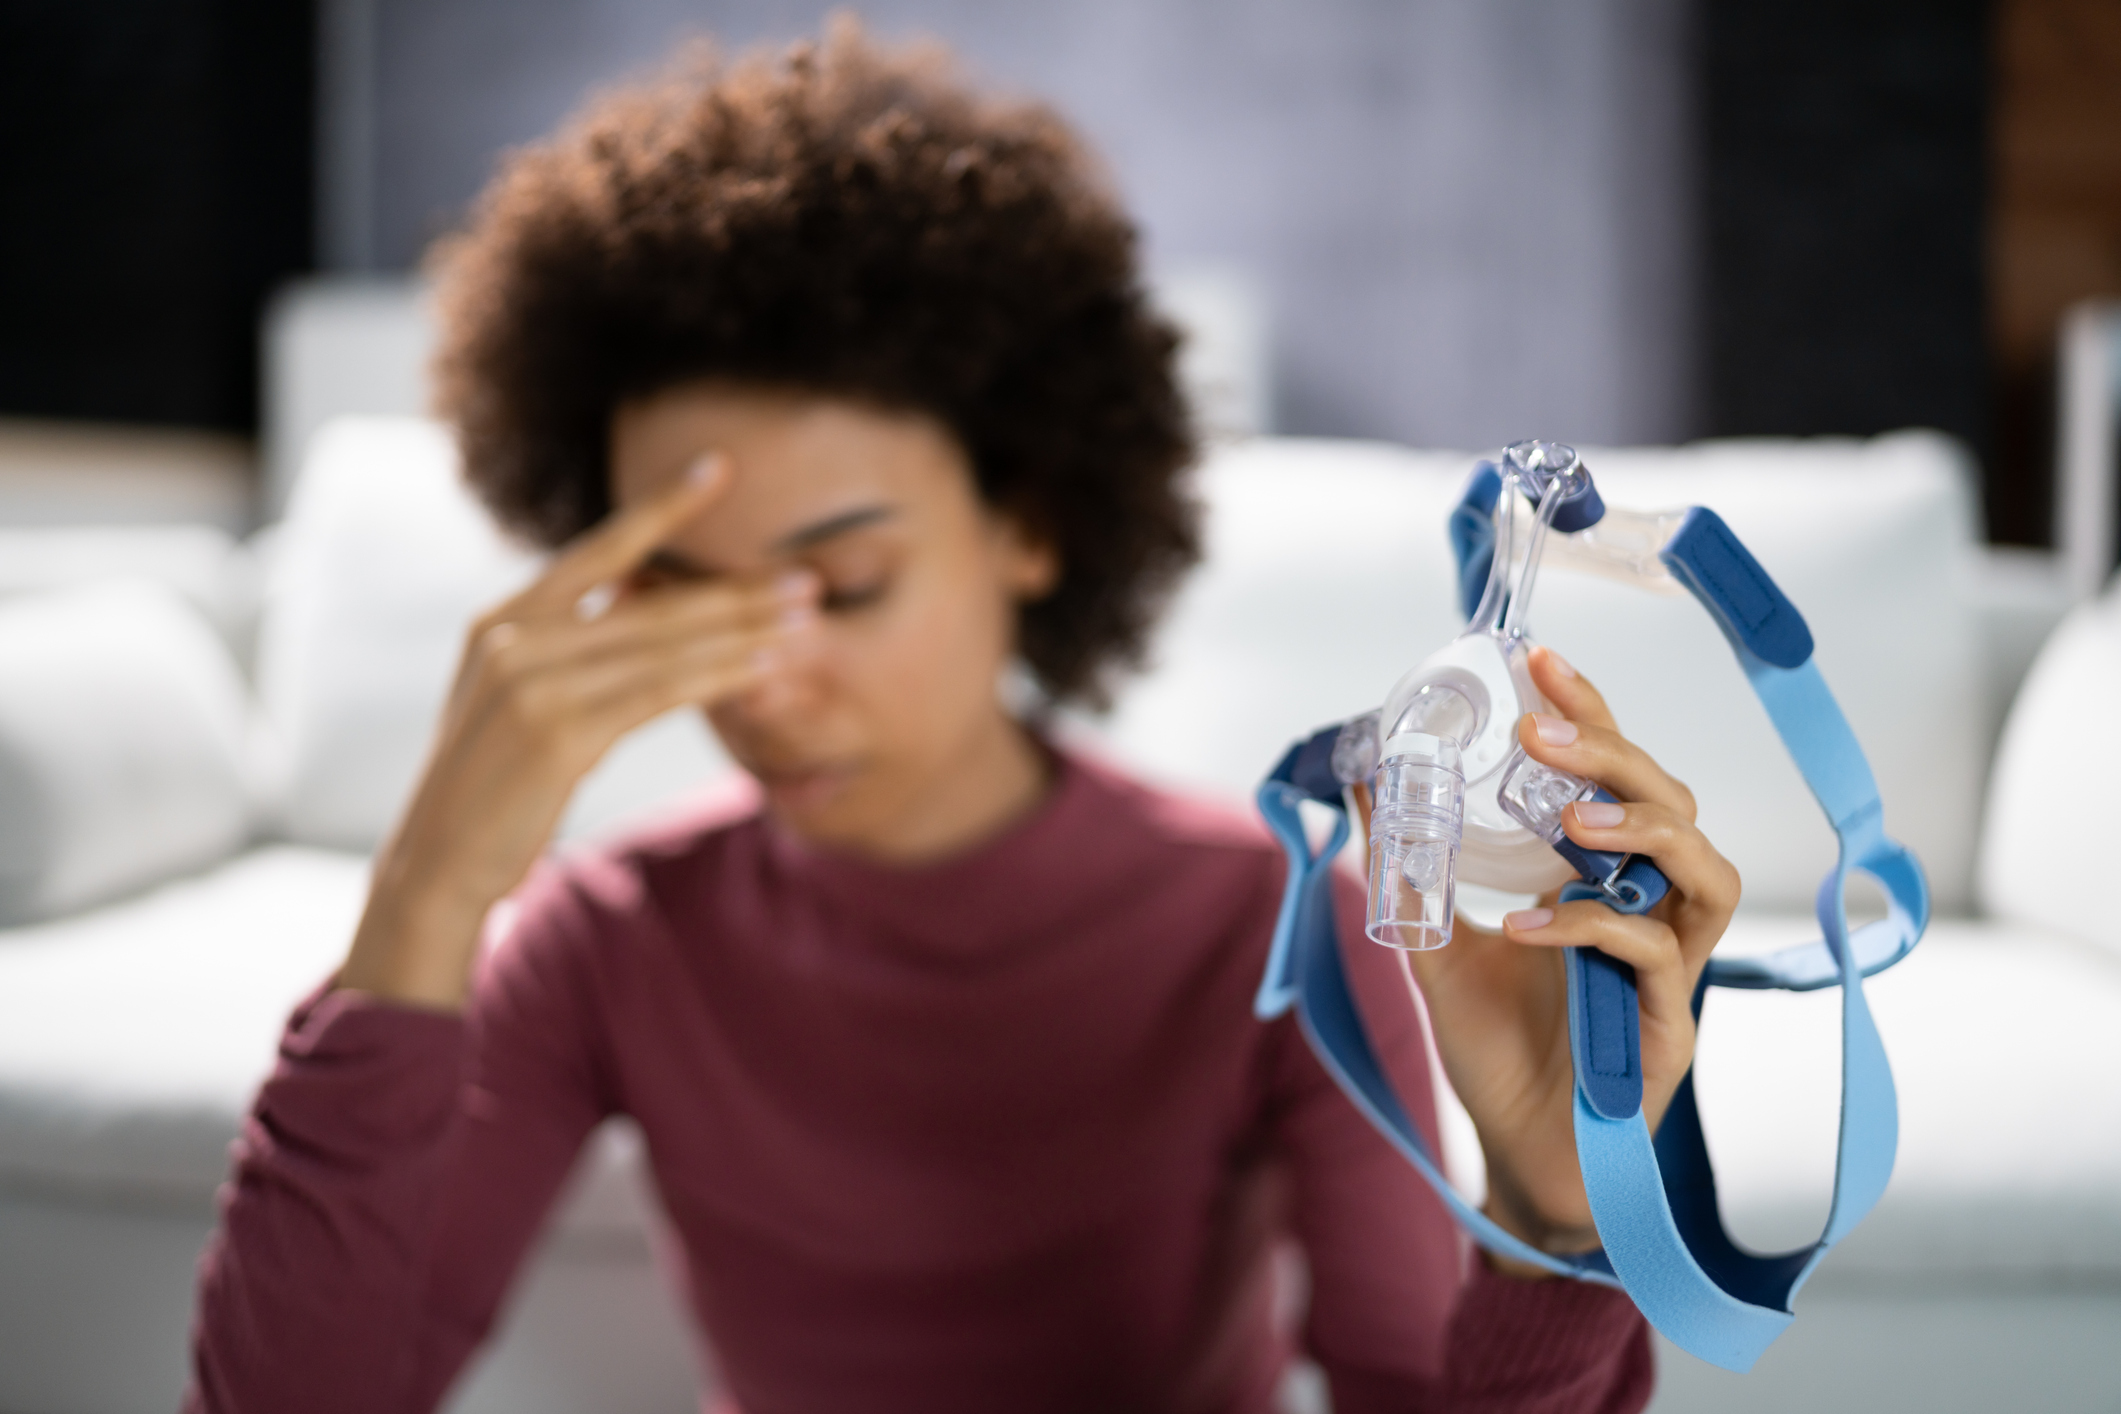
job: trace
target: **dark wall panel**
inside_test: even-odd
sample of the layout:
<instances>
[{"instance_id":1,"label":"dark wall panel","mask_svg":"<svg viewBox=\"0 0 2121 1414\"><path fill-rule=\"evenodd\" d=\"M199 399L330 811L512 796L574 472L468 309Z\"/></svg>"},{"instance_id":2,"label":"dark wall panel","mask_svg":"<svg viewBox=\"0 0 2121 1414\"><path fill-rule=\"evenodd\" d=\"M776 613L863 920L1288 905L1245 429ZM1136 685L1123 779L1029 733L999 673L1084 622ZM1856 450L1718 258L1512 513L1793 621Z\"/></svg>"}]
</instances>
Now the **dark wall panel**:
<instances>
[{"instance_id":1,"label":"dark wall panel","mask_svg":"<svg viewBox=\"0 0 2121 1414\"><path fill-rule=\"evenodd\" d=\"M311 7L284 0L9 0L0 7L0 414L246 429L255 419L256 320L265 294L279 279L311 263L314 49Z\"/></svg>"},{"instance_id":2,"label":"dark wall panel","mask_svg":"<svg viewBox=\"0 0 2121 1414\"><path fill-rule=\"evenodd\" d=\"M1987 7L1978 0L1861 0L1832 4L1760 0L1702 0L1700 36L1705 148L1704 330L1709 431L1719 434L1865 434L1918 424L1956 433L1985 455L1991 439L1982 254L1986 167Z\"/></svg>"}]
</instances>

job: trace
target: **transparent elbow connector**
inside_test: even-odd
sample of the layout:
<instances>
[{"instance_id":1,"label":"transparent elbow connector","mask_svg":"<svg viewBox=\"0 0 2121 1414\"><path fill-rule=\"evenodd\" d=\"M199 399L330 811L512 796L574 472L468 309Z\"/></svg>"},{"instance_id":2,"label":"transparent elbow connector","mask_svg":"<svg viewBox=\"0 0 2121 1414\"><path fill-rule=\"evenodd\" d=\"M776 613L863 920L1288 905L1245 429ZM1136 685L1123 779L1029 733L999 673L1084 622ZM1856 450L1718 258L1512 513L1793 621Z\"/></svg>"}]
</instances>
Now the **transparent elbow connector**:
<instances>
[{"instance_id":1,"label":"transparent elbow connector","mask_svg":"<svg viewBox=\"0 0 2121 1414\"><path fill-rule=\"evenodd\" d=\"M1366 933L1374 942L1407 950L1427 950L1448 943L1455 914L1456 865L1463 835L1465 790L1462 743L1481 723L1477 706L1459 688L1440 682L1423 685L1399 713L1391 733L1377 752L1370 833L1370 891Z\"/></svg>"}]
</instances>

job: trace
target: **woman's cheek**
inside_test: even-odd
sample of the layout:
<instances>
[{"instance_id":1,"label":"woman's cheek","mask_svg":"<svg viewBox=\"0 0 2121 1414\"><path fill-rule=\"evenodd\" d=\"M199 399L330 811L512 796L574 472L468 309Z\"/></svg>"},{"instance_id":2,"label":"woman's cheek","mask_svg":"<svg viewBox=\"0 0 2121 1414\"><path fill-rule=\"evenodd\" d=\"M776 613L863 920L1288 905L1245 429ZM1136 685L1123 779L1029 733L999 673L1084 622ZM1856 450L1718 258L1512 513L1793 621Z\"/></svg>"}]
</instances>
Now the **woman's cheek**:
<instances>
[{"instance_id":1,"label":"woman's cheek","mask_svg":"<svg viewBox=\"0 0 2121 1414\"><path fill-rule=\"evenodd\" d=\"M897 606L897 631L905 634L904 658L908 671L919 675L910 686L912 696L929 703L944 695L955 703L981 707L992 699L994 679L1014 644L1014 610L983 582L974 579L906 586L909 591Z\"/></svg>"}]
</instances>

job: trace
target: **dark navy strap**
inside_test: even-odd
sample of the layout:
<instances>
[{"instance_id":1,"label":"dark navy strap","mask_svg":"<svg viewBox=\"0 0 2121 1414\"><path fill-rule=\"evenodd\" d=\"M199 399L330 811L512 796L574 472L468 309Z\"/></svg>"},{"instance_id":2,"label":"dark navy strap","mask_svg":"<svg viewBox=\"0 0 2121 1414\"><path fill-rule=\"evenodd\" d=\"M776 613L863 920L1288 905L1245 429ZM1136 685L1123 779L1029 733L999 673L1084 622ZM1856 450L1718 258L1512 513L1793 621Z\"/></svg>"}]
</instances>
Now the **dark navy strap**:
<instances>
[{"instance_id":1,"label":"dark navy strap","mask_svg":"<svg viewBox=\"0 0 2121 1414\"><path fill-rule=\"evenodd\" d=\"M1594 1113L1605 1119L1624 1120L1641 1112L1643 1085L1640 1057L1639 1000L1632 966L1594 949L1565 949L1570 1000L1570 1038L1580 1091ZM1572 883L1562 889L1562 901L1605 900L1595 888Z\"/></svg>"},{"instance_id":2,"label":"dark navy strap","mask_svg":"<svg viewBox=\"0 0 2121 1414\"><path fill-rule=\"evenodd\" d=\"M1800 614L1717 514L1704 507L1691 508L1661 555L1669 565L1683 570L1682 579L1710 610L1735 644L1777 667L1795 668L1812 656L1812 635Z\"/></svg>"},{"instance_id":3,"label":"dark navy strap","mask_svg":"<svg viewBox=\"0 0 2121 1414\"><path fill-rule=\"evenodd\" d=\"M1461 501L1448 518L1447 531L1458 572L1458 585L1461 613L1470 620L1478 607L1490 573L1496 542L1494 513L1501 489L1500 473L1493 462L1478 462Z\"/></svg>"},{"instance_id":4,"label":"dark navy strap","mask_svg":"<svg viewBox=\"0 0 2121 1414\"><path fill-rule=\"evenodd\" d=\"M1482 1246L1567 1276L1623 1286L1659 1331L1696 1356L1733 1370L1746 1370L1789 1322L1795 1295L1823 1257L1876 1203L1890 1174L1897 1141L1897 1108L1889 1065L1863 995L1862 978L1904 958L1927 927L1927 886L1914 855L1883 833L1879 796L1864 753L1811 659L1812 639L1801 615L1717 516L1697 507L1662 553L1668 566L1714 616L1841 843L1840 859L1818 890L1821 941L1763 958L1710 960L1694 999L1697 1018L1708 986L1802 990L1838 984L1843 990L1843 1114L1833 1204L1821 1239L1795 1251L1762 1256L1739 1249L1722 1225L1690 1076L1681 1084L1653 1143L1641 1111L1640 1010L1631 968L1594 950L1567 949L1571 1048L1576 1070L1575 1125L1579 1157L1603 1249L1569 1259L1540 1253L1494 1225L1451 1189L1389 1083L1356 1011L1338 953L1327 873L1348 831L1340 790L1329 769L1334 727L1291 749L1259 791L1260 807L1290 858L1290 877L1256 1011L1269 1018L1294 1005L1314 1048L1348 1094L1415 1166ZM1494 470L1483 465L1450 524L1464 589L1475 558L1493 551ZM1888 917L1851 933L1845 912L1846 879L1853 870L1875 878L1888 898ZM1307 798L1341 813L1326 850L1312 853L1297 808ZM1562 897L1608 897L1587 885L1571 884ZM1589 858L1576 866L1590 878L1609 863Z\"/></svg>"},{"instance_id":5,"label":"dark navy strap","mask_svg":"<svg viewBox=\"0 0 2121 1414\"><path fill-rule=\"evenodd\" d=\"M1626 915L1648 912L1669 892L1669 881L1648 857L1589 849L1563 835L1551 845L1585 882L1610 881L1610 886L1589 889L1584 896L1593 896ZM1592 800L1619 804L1617 798L1601 787L1594 791Z\"/></svg>"}]
</instances>

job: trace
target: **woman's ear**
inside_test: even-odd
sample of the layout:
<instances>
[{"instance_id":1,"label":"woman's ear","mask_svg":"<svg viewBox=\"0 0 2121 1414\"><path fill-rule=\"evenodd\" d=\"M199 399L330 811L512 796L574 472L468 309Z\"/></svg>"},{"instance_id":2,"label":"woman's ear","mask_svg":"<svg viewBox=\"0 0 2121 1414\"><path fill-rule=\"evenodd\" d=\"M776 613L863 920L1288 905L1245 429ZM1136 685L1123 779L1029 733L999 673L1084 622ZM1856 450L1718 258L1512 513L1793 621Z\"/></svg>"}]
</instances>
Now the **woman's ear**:
<instances>
[{"instance_id":1,"label":"woman's ear","mask_svg":"<svg viewBox=\"0 0 2121 1414\"><path fill-rule=\"evenodd\" d=\"M1002 513L995 516L996 542L1002 581L1015 598L1022 602L1034 602L1050 595L1058 584L1061 572L1060 557L1050 538L1031 530L1018 515Z\"/></svg>"}]
</instances>

